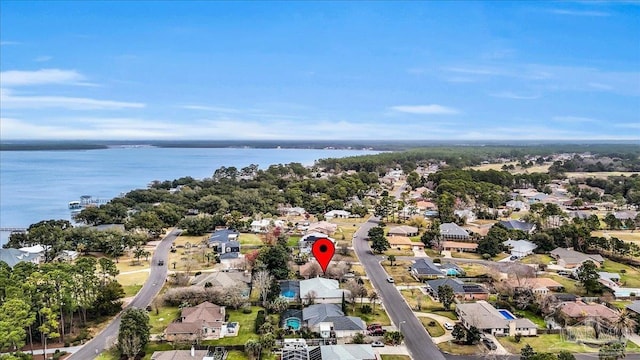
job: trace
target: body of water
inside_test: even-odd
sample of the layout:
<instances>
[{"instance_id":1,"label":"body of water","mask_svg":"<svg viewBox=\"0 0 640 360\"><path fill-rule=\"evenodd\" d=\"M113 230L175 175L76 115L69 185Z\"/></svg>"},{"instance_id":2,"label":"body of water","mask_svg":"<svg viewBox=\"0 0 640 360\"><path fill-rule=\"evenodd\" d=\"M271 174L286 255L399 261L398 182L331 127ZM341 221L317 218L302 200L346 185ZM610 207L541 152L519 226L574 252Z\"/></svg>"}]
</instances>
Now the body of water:
<instances>
[{"instance_id":1,"label":"body of water","mask_svg":"<svg viewBox=\"0 0 640 360\"><path fill-rule=\"evenodd\" d=\"M0 228L25 228L38 221L52 219L70 219L69 201L78 200L83 195L90 195L95 199L107 200L134 189L145 188L153 180L171 180L187 176L200 179L212 176L215 170L223 166L240 168L256 163L265 170L269 165L296 162L311 166L317 159L342 157L378 153L374 151L347 150L222 148L167 148L145 147L124 147L100 150L46 151L0 151ZM5 231L0 236L0 246L5 242L9 234Z\"/></svg>"}]
</instances>

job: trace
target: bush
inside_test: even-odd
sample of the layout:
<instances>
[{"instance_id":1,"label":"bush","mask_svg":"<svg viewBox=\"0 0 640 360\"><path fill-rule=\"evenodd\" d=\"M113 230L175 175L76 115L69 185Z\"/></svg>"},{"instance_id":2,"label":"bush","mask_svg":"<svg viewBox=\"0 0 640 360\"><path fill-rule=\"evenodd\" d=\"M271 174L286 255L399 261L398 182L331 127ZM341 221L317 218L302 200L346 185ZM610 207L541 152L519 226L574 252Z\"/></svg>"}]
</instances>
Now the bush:
<instances>
[{"instance_id":1,"label":"bush","mask_svg":"<svg viewBox=\"0 0 640 360\"><path fill-rule=\"evenodd\" d=\"M515 342L518 343L520 343L522 336L520 333L517 333L514 338L515 338Z\"/></svg>"},{"instance_id":2,"label":"bush","mask_svg":"<svg viewBox=\"0 0 640 360\"><path fill-rule=\"evenodd\" d=\"M484 254L482 254L482 258L485 260L487 260L491 259L491 255L486 253Z\"/></svg>"},{"instance_id":3,"label":"bush","mask_svg":"<svg viewBox=\"0 0 640 360\"><path fill-rule=\"evenodd\" d=\"M250 303L246 303L244 304L243 304L241 309L242 313L246 314L250 314L252 312L251 305Z\"/></svg>"},{"instance_id":4,"label":"bush","mask_svg":"<svg viewBox=\"0 0 640 360\"><path fill-rule=\"evenodd\" d=\"M430 321L428 324L429 327L434 327L436 326L436 322L434 321Z\"/></svg>"},{"instance_id":5,"label":"bush","mask_svg":"<svg viewBox=\"0 0 640 360\"><path fill-rule=\"evenodd\" d=\"M196 271L198 272L195 272L194 276L198 276L202 274L202 272L200 271Z\"/></svg>"},{"instance_id":6,"label":"bush","mask_svg":"<svg viewBox=\"0 0 640 360\"><path fill-rule=\"evenodd\" d=\"M441 259L439 258L435 258L434 260L433 258L433 263L441 263Z\"/></svg>"},{"instance_id":7,"label":"bush","mask_svg":"<svg viewBox=\"0 0 640 360\"><path fill-rule=\"evenodd\" d=\"M263 310L259 310L256 317L254 331L255 333L259 333L259 331L260 327L264 324L266 319L265 316L265 311Z\"/></svg>"},{"instance_id":8,"label":"bush","mask_svg":"<svg viewBox=\"0 0 640 360\"><path fill-rule=\"evenodd\" d=\"M621 268L620 273L625 274L627 272L626 269L622 269Z\"/></svg>"},{"instance_id":9,"label":"bush","mask_svg":"<svg viewBox=\"0 0 640 360\"><path fill-rule=\"evenodd\" d=\"M366 304L362 306L361 309L362 314L368 314L372 313L372 307L370 305Z\"/></svg>"}]
</instances>

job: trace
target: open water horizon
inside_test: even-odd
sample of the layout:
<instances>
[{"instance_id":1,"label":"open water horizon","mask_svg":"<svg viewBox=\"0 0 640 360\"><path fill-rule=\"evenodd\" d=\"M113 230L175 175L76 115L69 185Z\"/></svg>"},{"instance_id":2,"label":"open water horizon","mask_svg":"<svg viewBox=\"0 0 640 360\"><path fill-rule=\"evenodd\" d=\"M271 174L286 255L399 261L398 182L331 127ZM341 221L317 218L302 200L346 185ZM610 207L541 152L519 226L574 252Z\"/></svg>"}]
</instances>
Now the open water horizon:
<instances>
[{"instance_id":1,"label":"open water horizon","mask_svg":"<svg viewBox=\"0 0 640 360\"><path fill-rule=\"evenodd\" d=\"M71 214L68 208L69 201L78 200L83 195L90 195L95 199L108 200L135 189L143 189L154 180L171 180L188 176L198 179L211 177L217 168L234 166L240 169L251 164L257 164L262 170L273 164L284 164L295 162L308 166L322 158L335 158L380 153L377 151L361 150L287 149L211 148L120 147L96 150L42 151L0 151L0 228L23 228L42 220L56 219L71 220ZM0 231L0 247L6 242L10 233Z\"/></svg>"}]
</instances>

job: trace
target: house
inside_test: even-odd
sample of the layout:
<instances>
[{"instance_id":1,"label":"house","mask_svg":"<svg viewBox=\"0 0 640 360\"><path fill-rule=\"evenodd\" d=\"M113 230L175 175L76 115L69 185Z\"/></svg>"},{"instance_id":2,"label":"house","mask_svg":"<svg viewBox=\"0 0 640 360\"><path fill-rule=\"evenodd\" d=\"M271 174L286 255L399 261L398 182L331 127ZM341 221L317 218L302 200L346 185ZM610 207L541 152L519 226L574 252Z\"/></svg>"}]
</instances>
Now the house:
<instances>
[{"instance_id":1,"label":"house","mask_svg":"<svg viewBox=\"0 0 640 360\"><path fill-rule=\"evenodd\" d=\"M421 258L416 260L410 268L411 275L417 279L423 281L429 279L445 278L445 276L441 270L429 259Z\"/></svg>"},{"instance_id":2,"label":"house","mask_svg":"<svg viewBox=\"0 0 640 360\"><path fill-rule=\"evenodd\" d=\"M255 220L251 222L250 227L251 231L255 233L264 233L268 232L271 228L278 227L284 227L285 223L281 220L261 219L263 220Z\"/></svg>"},{"instance_id":3,"label":"house","mask_svg":"<svg viewBox=\"0 0 640 360\"><path fill-rule=\"evenodd\" d=\"M197 350L192 346L191 350L181 350L159 351L154 351L151 357L151 360L212 360L225 359L227 355L227 351L222 347L217 347L214 349L201 350Z\"/></svg>"},{"instance_id":4,"label":"house","mask_svg":"<svg viewBox=\"0 0 640 360\"><path fill-rule=\"evenodd\" d=\"M598 272L599 277L598 281L605 286L609 288L616 288L620 286L620 282L621 278L620 274L616 273L602 272Z\"/></svg>"},{"instance_id":5,"label":"house","mask_svg":"<svg viewBox=\"0 0 640 360\"><path fill-rule=\"evenodd\" d=\"M346 344L342 345L326 345L320 346L321 354L321 360L333 360L337 359L344 360L374 360L379 359L371 345L372 344Z\"/></svg>"},{"instance_id":6,"label":"house","mask_svg":"<svg viewBox=\"0 0 640 360\"><path fill-rule=\"evenodd\" d=\"M224 337L226 332L225 319L225 307L216 305L209 302L204 302L196 306L183 308L181 312L180 322L174 322L170 324L165 331L167 341L195 341L201 339L216 339Z\"/></svg>"},{"instance_id":7,"label":"house","mask_svg":"<svg viewBox=\"0 0 640 360\"><path fill-rule=\"evenodd\" d=\"M507 310L495 308L484 300L481 300L474 303L461 303L456 305L456 312L463 326L468 329L473 325L482 332L499 336L514 336L518 334L525 336L537 336L537 326L531 321L525 318L517 318L512 313Z\"/></svg>"},{"instance_id":8,"label":"house","mask_svg":"<svg viewBox=\"0 0 640 360\"><path fill-rule=\"evenodd\" d=\"M323 233L317 232L309 233L303 236L298 242L301 253L310 253L313 245L317 240L322 239L328 239L336 245L336 240L330 237Z\"/></svg>"},{"instance_id":9,"label":"house","mask_svg":"<svg viewBox=\"0 0 640 360\"><path fill-rule=\"evenodd\" d=\"M481 285L473 283L465 283L458 279L452 278L447 278L443 279L438 279L426 281L427 286L426 287L428 292L436 299L438 295L438 288L445 285L450 286L453 290L455 297L460 300L487 300L489 294L487 290Z\"/></svg>"},{"instance_id":10,"label":"house","mask_svg":"<svg viewBox=\"0 0 640 360\"><path fill-rule=\"evenodd\" d=\"M310 348L306 343L305 339L295 338L284 338L283 341L281 360L310 360L309 354Z\"/></svg>"},{"instance_id":11,"label":"house","mask_svg":"<svg viewBox=\"0 0 640 360\"><path fill-rule=\"evenodd\" d=\"M35 264L39 264L42 260L42 255L35 253L31 253L11 248L0 248L0 261L5 262L11 269L20 262L30 262Z\"/></svg>"},{"instance_id":12,"label":"house","mask_svg":"<svg viewBox=\"0 0 640 360\"><path fill-rule=\"evenodd\" d=\"M503 241L503 245L510 249L510 253L512 256L516 256L520 258L533 254L533 250L537 248L537 245L529 241L525 240L508 240L504 242Z\"/></svg>"},{"instance_id":13,"label":"house","mask_svg":"<svg viewBox=\"0 0 640 360\"><path fill-rule=\"evenodd\" d=\"M248 297L250 288L249 284L251 284L251 274L247 271L215 271L213 272L209 272L203 273L195 277L192 284L198 286L205 286L214 288L225 289L236 287L241 287L243 295Z\"/></svg>"},{"instance_id":14,"label":"house","mask_svg":"<svg viewBox=\"0 0 640 360\"><path fill-rule=\"evenodd\" d=\"M532 224L524 221L516 220L508 220L504 221L505 220L497 222L509 230L519 230L530 234L534 231L536 227L535 224Z\"/></svg>"},{"instance_id":15,"label":"house","mask_svg":"<svg viewBox=\"0 0 640 360\"><path fill-rule=\"evenodd\" d=\"M560 292L564 291L564 286L553 279L541 277L539 278L531 278L511 279L508 281L511 286L515 288L530 288L534 294L541 294L545 295L551 292Z\"/></svg>"},{"instance_id":16,"label":"house","mask_svg":"<svg viewBox=\"0 0 640 360\"><path fill-rule=\"evenodd\" d=\"M303 302L309 302L309 297L313 297L313 301L316 303L342 303L343 293L346 298L350 294L348 290L339 289L339 284L337 280L316 277L308 280L302 280L299 282L300 286L300 296Z\"/></svg>"},{"instance_id":17,"label":"house","mask_svg":"<svg viewBox=\"0 0 640 360\"><path fill-rule=\"evenodd\" d=\"M618 211L614 213L614 217L619 220L624 222L626 220L632 219L630 220L632 220L636 218L638 214L638 212L634 211Z\"/></svg>"},{"instance_id":18,"label":"house","mask_svg":"<svg viewBox=\"0 0 640 360\"><path fill-rule=\"evenodd\" d=\"M100 224L102 225L91 226L90 228L94 229L98 231L114 231L125 232L126 230L124 224Z\"/></svg>"},{"instance_id":19,"label":"house","mask_svg":"<svg viewBox=\"0 0 640 360\"><path fill-rule=\"evenodd\" d=\"M475 243L465 242L449 241L445 241L441 243L442 249L443 250L447 251L462 252L475 252L479 244Z\"/></svg>"},{"instance_id":20,"label":"house","mask_svg":"<svg viewBox=\"0 0 640 360\"><path fill-rule=\"evenodd\" d=\"M388 235L393 236L403 236L408 237L417 236L420 230L416 227L404 225L401 226L399 226L391 227L388 232Z\"/></svg>"},{"instance_id":21,"label":"house","mask_svg":"<svg viewBox=\"0 0 640 360\"><path fill-rule=\"evenodd\" d=\"M329 220L335 218L347 218L351 217L351 213L347 211L343 210L333 210L324 214L325 219Z\"/></svg>"},{"instance_id":22,"label":"house","mask_svg":"<svg viewBox=\"0 0 640 360\"><path fill-rule=\"evenodd\" d=\"M410 237L402 236L388 236L387 239L391 248L400 250L404 249L413 250L424 250L424 243L411 241Z\"/></svg>"},{"instance_id":23,"label":"house","mask_svg":"<svg viewBox=\"0 0 640 360\"><path fill-rule=\"evenodd\" d=\"M445 240L458 241L470 241L470 237L467 231L454 223L442 223L439 228L441 239L447 241Z\"/></svg>"},{"instance_id":24,"label":"house","mask_svg":"<svg viewBox=\"0 0 640 360\"><path fill-rule=\"evenodd\" d=\"M29 254L33 256L32 261L33 263L38 264L44 261L47 250L51 248L52 247L48 246L45 247L39 244L37 244L32 246L19 248L18 250Z\"/></svg>"},{"instance_id":25,"label":"house","mask_svg":"<svg viewBox=\"0 0 640 360\"><path fill-rule=\"evenodd\" d=\"M568 269L576 268L582 265L582 263L588 260L593 261L597 267L602 266L604 262L604 258L597 254L586 254L579 252L575 251L570 248L560 248L560 247L551 251L550 254L557 261L557 265L561 266Z\"/></svg>"},{"instance_id":26,"label":"house","mask_svg":"<svg viewBox=\"0 0 640 360\"><path fill-rule=\"evenodd\" d=\"M468 223L475 221L477 219L476 215L473 210L469 209L465 209L461 210L454 210L454 215L461 219L462 219L466 220L463 222Z\"/></svg>"},{"instance_id":27,"label":"house","mask_svg":"<svg viewBox=\"0 0 640 360\"><path fill-rule=\"evenodd\" d=\"M336 224L325 221L321 221L319 222L315 222L308 225L307 231L311 233L315 232L318 233L322 233L330 236L334 234L337 230L338 225Z\"/></svg>"},{"instance_id":28,"label":"house","mask_svg":"<svg viewBox=\"0 0 640 360\"><path fill-rule=\"evenodd\" d=\"M465 271L461 268L455 264L447 262L448 263L442 263L440 266L441 271L446 275L449 276L463 276L465 275Z\"/></svg>"},{"instance_id":29,"label":"house","mask_svg":"<svg viewBox=\"0 0 640 360\"><path fill-rule=\"evenodd\" d=\"M57 259L61 261L71 262L77 259L79 255L80 254L76 251L70 250L62 250L56 259Z\"/></svg>"},{"instance_id":30,"label":"house","mask_svg":"<svg viewBox=\"0 0 640 360\"><path fill-rule=\"evenodd\" d=\"M226 260L235 259L239 258L241 246L238 240L239 233L237 231L229 229L220 229L222 230L217 230L209 237L209 245L219 256L220 260Z\"/></svg>"},{"instance_id":31,"label":"house","mask_svg":"<svg viewBox=\"0 0 640 360\"><path fill-rule=\"evenodd\" d=\"M307 213L305 209L306 208L298 207L281 207L277 209L282 216L303 216Z\"/></svg>"},{"instance_id":32,"label":"house","mask_svg":"<svg viewBox=\"0 0 640 360\"><path fill-rule=\"evenodd\" d=\"M506 203L506 207L513 210L514 211L528 211L530 207L529 204L526 203L522 201L515 200L511 200Z\"/></svg>"},{"instance_id":33,"label":"house","mask_svg":"<svg viewBox=\"0 0 640 360\"><path fill-rule=\"evenodd\" d=\"M627 305L626 308L627 309L639 315L640 315L640 300L635 300L637 301L634 301L630 304Z\"/></svg>"},{"instance_id":34,"label":"house","mask_svg":"<svg viewBox=\"0 0 640 360\"><path fill-rule=\"evenodd\" d=\"M337 338L351 337L358 333L366 335L366 325L361 318L352 316L345 316L339 305L333 304L315 304L304 308L302 311L302 316L303 324L313 332L319 332L323 338L331 337L332 333ZM322 329L329 329L329 334L323 334Z\"/></svg>"},{"instance_id":35,"label":"house","mask_svg":"<svg viewBox=\"0 0 640 360\"><path fill-rule=\"evenodd\" d=\"M588 319L597 319L604 320L610 323L615 323L619 316L618 312L604 305L595 303L590 303L588 304L581 301L574 302L564 302L559 305L558 308L560 315L572 324Z\"/></svg>"}]
</instances>

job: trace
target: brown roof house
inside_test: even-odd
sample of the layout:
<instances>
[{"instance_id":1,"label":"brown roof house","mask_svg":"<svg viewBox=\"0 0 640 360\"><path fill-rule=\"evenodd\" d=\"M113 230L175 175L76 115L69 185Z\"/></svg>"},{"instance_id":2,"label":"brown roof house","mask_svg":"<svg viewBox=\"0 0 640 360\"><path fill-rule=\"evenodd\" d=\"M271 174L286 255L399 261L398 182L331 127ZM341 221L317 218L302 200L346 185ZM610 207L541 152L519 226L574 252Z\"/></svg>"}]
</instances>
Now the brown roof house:
<instances>
[{"instance_id":1,"label":"brown roof house","mask_svg":"<svg viewBox=\"0 0 640 360\"><path fill-rule=\"evenodd\" d=\"M420 230L416 227L404 225L402 225L400 226L391 227L388 232L388 235L395 236L407 236L405 237L417 236Z\"/></svg>"},{"instance_id":2,"label":"brown roof house","mask_svg":"<svg viewBox=\"0 0 640 360\"><path fill-rule=\"evenodd\" d=\"M413 242L409 237L403 236L388 236L387 239L391 248L400 250L403 249L414 250L412 249L419 250L424 250L424 243L420 242Z\"/></svg>"},{"instance_id":3,"label":"brown roof house","mask_svg":"<svg viewBox=\"0 0 640 360\"><path fill-rule=\"evenodd\" d=\"M561 248L559 247L550 252L550 254L553 258L557 260L558 265L568 269L580 267L585 261L589 260L595 263L596 266L598 267L602 266L604 262L604 258L600 255L596 254L586 254L579 252L575 251L570 248Z\"/></svg>"},{"instance_id":4,"label":"brown roof house","mask_svg":"<svg viewBox=\"0 0 640 360\"><path fill-rule=\"evenodd\" d=\"M604 320L610 323L614 323L619 318L619 314L616 310L611 309L604 305L595 303L590 303L588 304L581 301L574 302L564 302L560 304L558 308L560 315L564 318L571 324L577 323L589 318L594 319Z\"/></svg>"},{"instance_id":5,"label":"brown roof house","mask_svg":"<svg viewBox=\"0 0 640 360\"><path fill-rule=\"evenodd\" d=\"M216 305L209 302L204 302L196 306L183 308L181 314L180 321L169 324L165 332L167 341L194 341L202 339L218 339L224 337L227 332L225 320L225 307ZM235 329L236 333L238 329Z\"/></svg>"}]
</instances>

